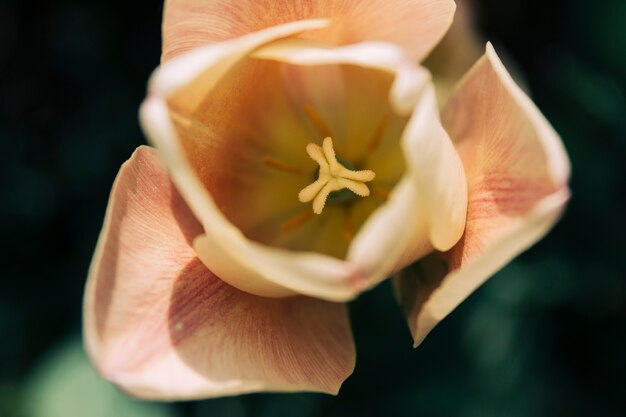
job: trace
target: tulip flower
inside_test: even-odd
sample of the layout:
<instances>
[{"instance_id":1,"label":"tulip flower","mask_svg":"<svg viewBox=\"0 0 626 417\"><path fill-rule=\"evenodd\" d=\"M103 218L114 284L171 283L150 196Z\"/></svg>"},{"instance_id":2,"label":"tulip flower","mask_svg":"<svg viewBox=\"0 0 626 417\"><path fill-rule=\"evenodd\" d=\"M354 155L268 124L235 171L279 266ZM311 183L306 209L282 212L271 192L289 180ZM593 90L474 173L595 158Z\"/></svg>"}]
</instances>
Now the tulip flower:
<instances>
[{"instance_id":1,"label":"tulip flower","mask_svg":"<svg viewBox=\"0 0 626 417\"><path fill-rule=\"evenodd\" d=\"M335 393L354 368L355 352L345 303L412 264L411 273L399 273L394 284L416 344L482 282L547 232L560 215L567 200L568 160L558 135L506 71L491 45L456 87L441 110L429 72L418 64L445 34L452 20L455 4L449 0L283 1L169 0L165 7L163 61L152 77L139 117L151 147L141 146L121 168L113 186L104 224L91 266L85 294L84 315L86 348L100 374L137 397L167 400L201 398L257 391L314 391Z\"/></svg>"}]
</instances>

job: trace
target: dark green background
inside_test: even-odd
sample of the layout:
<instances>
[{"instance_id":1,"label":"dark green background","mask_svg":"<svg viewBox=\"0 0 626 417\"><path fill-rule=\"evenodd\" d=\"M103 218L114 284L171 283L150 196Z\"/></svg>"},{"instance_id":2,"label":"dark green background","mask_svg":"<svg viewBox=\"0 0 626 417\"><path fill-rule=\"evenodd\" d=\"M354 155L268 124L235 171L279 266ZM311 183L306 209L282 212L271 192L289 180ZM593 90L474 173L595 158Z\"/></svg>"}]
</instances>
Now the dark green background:
<instances>
[{"instance_id":1,"label":"dark green background","mask_svg":"<svg viewBox=\"0 0 626 417\"><path fill-rule=\"evenodd\" d=\"M209 401L162 405L130 401L92 374L80 350L81 297L86 273L105 209L110 186L120 164L144 141L137 123L137 108L144 95L146 79L159 60L161 2L156 0L71 0L49 1L3 0L0 4L0 160L2 200L0 206L1 253L0 332L0 417L273 416L465 416L469 417L626 416L626 244L626 2L622 0L480 0L480 30L500 48L504 48L524 72L536 102L561 134L573 160L573 200L563 220L548 237L488 282L431 333L423 345L413 351L409 332L386 283L350 305L358 351L357 368L337 397L309 394L259 394Z\"/></svg>"}]
</instances>

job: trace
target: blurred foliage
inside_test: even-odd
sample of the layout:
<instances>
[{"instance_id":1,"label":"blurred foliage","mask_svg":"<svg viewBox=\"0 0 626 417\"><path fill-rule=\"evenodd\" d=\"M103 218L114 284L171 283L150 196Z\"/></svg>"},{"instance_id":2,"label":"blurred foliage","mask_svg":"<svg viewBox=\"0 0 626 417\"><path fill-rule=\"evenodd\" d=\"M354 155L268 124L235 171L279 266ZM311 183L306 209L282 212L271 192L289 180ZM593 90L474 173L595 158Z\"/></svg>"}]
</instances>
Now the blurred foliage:
<instances>
[{"instance_id":1,"label":"blurred foliage","mask_svg":"<svg viewBox=\"0 0 626 417\"><path fill-rule=\"evenodd\" d=\"M337 397L314 394L261 394L171 405L140 403L128 399L93 374L76 342L80 327L82 289L112 181L119 166L144 139L137 125L137 108L144 95L146 79L159 60L161 0L111 1L81 0L33 1L5 0L0 4L0 183L4 192L0 209L2 287L0 305L0 417L209 416L484 416L623 416L626 409L626 273L625 265L626 207L626 2L620 0L587 1L583 0L478 0L479 26L485 35L517 62L539 107L562 135L574 163L573 200L563 220L549 236L483 286L438 327L416 351L412 349L408 331L387 283L361 297L350 306L358 350L358 366Z\"/></svg>"},{"instance_id":2,"label":"blurred foliage","mask_svg":"<svg viewBox=\"0 0 626 417\"><path fill-rule=\"evenodd\" d=\"M129 398L98 376L89 363L83 351L81 339L71 339L48 354L38 370L32 377L32 381L27 388L25 395L29 401L24 404L25 414L34 417L170 417L175 416L170 407L152 404Z\"/></svg>"}]
</instances>

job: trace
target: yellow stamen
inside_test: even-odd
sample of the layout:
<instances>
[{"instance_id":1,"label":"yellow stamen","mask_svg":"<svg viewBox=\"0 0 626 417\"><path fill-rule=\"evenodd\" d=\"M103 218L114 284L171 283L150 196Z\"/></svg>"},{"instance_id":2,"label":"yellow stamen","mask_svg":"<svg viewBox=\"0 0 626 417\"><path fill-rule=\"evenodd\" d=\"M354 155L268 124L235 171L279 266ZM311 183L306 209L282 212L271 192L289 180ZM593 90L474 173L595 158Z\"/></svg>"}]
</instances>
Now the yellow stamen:
<instances>
[{"instance_id":1,"label":"yellow stamen","mask_svg":"<svg viewBox=\"0 0 626 417\"><path fill-rule=\"evenodd\" d=\"M368 186L364 183L371 181L375 178L375 173L370 170L361 170L357 171L348 169L338 162L335 153L331 137L326 137L323 142L323 147L309 142L306 148L307 152L311 158L319 164L319 174L318 179L300 191L298 198L303 203L313 201L313 212L316 214L321 214L330 193L346 188L359 196L364 197L369 196L370 192Z\"/></svg>"},{"instance_id":2,"label":"yellow stamen","mask_svg":"<svg viewBox=\"0 0 626 417\"><path fill-rule=\"evenodd\" d=\"M264 158L264 164L269 167L274 168L286 172L298 175L304 175L304 171L297 167L284 162L269 156Z\"/></svg>"},{"instance_id":3,"label":"yellow stamen","mask_svg":"<svg viewBox=\"0 0 626 417\"><path fill-rule=\"evenodd\" d=\"M329 137L333 135L329 127L324 121L320 114L309 104L304 104L303 109L322 137Z\"/></svg>"}]
</instances>

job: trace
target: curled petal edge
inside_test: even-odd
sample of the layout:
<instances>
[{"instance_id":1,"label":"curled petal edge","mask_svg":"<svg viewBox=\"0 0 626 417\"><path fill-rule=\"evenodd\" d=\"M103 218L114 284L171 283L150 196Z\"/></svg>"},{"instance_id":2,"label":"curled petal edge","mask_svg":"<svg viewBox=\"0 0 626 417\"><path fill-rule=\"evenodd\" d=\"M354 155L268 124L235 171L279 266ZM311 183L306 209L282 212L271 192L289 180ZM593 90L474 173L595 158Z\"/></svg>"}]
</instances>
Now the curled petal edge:
<instances>
[{"instance_id":1,"label":"curled petal edge","mask_svg":"<svg viewBox=\"0 0 626 417\"><path fill-rule=\"evenodd\" d=\"M447 274L434 274L429 270L432 262L434 271L441 270L437 263L443 262L437 254L429 256L394 279L393 283L396 296L405 307L411 333L414 340L414 347L419 346L435 326L448 315L464 300L494 274L506 265L520 253L528 249L538 240L545 236L561 216L570 195L568 191L564 190L546 198L536 205L524 223L519 224L507 234L491 244L489 248L473 261ZM419 286L424 286L424 294L416 300L401 301L410 294L402 294L408 291L420 291Z\"/></svg>"},{"instance_id":2,"label":"curled petal edge","mask_svg":"<svg viewBox=\"0 0 626 417\"><path fill-rule=\"evenodd\" d=\"M493 274L547 233L560 217L570 196L567 184L570 173L569 159L558 135L530 99L515 83L502 64L491 44L487 44L486 53L461 80L443 110L443 122L453 140L465 167L469 189L468 215L465 232L460 242L448 252L436 252L421 260L394 280L397 298L404 308L417 347L434 326ZM492 112L490 106L497 107L498 112Z\"/></svg>"}]
</instances>

